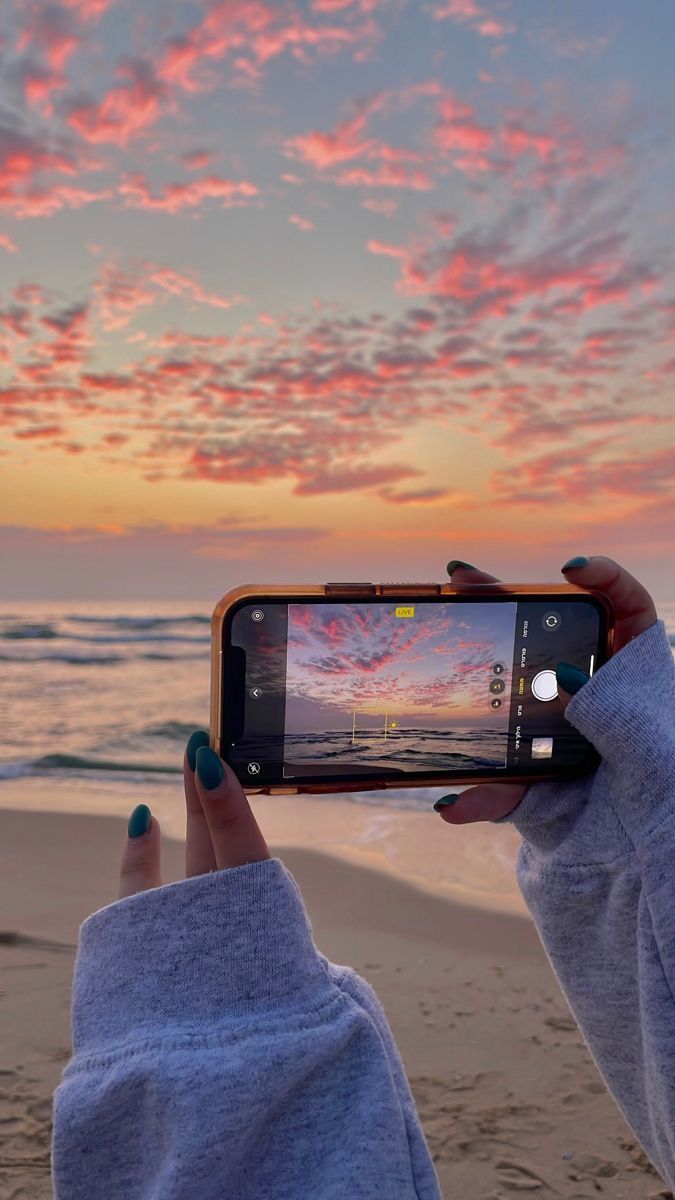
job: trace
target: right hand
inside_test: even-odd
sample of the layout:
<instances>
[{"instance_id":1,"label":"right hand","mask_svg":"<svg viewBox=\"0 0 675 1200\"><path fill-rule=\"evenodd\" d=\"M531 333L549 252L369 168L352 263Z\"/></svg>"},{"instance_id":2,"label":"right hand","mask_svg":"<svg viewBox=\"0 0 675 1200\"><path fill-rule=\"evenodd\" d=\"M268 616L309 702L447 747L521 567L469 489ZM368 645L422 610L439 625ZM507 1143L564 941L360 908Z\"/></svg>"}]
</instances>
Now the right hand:
<instances>
[{"instance_id":1,"label":"right hand","mask_svg":"<svg viewBox=\"0 0 675 1200\"><path fill-rule=\"evenodd\" d=\"M613 604L616 622L613 655L659 620L654 603L644 586L612 559L602 556L593 556L586 566L565 571L565 578L572 583L604 592ZM488 783L465 789L454 804L441 810L441 818L449 824L457 825L482 821L493 821L510 814L521 801L531 784ZM500 582L496 577L471 567L458 567L452 574L453 586L465 584ZM566 706L571 697L559 687L559 693Z\"/></svg>"}]
</instances>

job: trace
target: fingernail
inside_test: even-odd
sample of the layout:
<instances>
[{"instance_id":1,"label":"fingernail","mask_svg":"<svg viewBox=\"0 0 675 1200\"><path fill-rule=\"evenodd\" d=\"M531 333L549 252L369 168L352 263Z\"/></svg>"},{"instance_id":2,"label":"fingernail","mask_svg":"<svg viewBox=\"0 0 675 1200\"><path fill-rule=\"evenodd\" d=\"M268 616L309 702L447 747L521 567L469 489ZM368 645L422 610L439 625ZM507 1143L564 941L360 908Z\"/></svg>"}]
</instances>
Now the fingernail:
<instances>
[{"instance_id":1,"label":"fingernail","mask_svg":"<svg viewBox=\"0 0 675 1200\"><path fill-rule=\"evenodd\" d=\"M459 794L450 794L436 800L433 805L434 811L440 812L442 808L452 805L459 799Z\"/></svg>"},{"instance_id":2,"label":"fingernail","mask_svg":"<svg viewBox=\"0 0 675 1200\"><path fill-rule=\"evenodd\" d=\"M212 748L201 746L196 753L196 769L199 780L207 790L215 789L222 781L224 774L224 768L218 756Z\"/></svg>"},{"instance_id":3,"label":"fingernail","mask_svg":"<svg viewBox=\"0 0 675 1200\"><path fill-rule=\"evenodd\" d=\"M579 556L572 558L561 567L561 572L565 572L567 570L575 568L580 568L584 567L589 563L590 559L585 556Z\"/></svg>"},{"instance_id":4,"label":"fingernail","mask_svg":"<svg viewBox=\"0 0 675 1200\"><path fill-rule=\"evenodd\" d=\"M195 768L196 753L198 749L209 745L209 737L208 733L202 730L196 730L191 735L187 744L187 751L188 764L193 772Z\"/></svg>"},{"instance_id":5,"label":"fingernail","mask_svg":"<svg viewBox=\"0 0 675 1200\"><path fill-rule=\"evenodd\" d=\"M146 833L150 826L152 819L151 811L148 806L144 804L140 804L132 811L128 824L128 836L134 838Z\"/></svg>"},{"instance_id":6,"label":"fingernail","mask_svg":"<svg viewBox=\"0 0 675 1200\"><path fill-rule=\"evenodd\" d=\"M465 567L473 569L478 569L472 565L467 563L460 560L451 560L447 565L447 572L450 576L458 567Z\"/></svg>"},{"instance_id":7,"label":"fingernail","mask_svg":"<svg viewBox=\"0 0 675 1200\"><path fill-rule=\"evenodd\" d=\"M567 692L574 695L589 680L590 676L581 670L569 664L563 662L556 665L556 678L561 687Z\"/></svg>"}]
</instances>

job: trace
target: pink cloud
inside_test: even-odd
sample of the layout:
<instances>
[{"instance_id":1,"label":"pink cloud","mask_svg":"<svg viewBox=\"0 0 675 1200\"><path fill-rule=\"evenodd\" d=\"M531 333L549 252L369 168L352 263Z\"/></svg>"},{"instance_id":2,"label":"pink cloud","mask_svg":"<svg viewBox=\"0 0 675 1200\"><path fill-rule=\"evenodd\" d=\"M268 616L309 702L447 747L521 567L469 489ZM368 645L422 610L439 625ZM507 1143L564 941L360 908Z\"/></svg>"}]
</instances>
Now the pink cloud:
<instances>
[{"instance_id":1,"label":"pink cloud","mask_svg":"<svg viewBox=\"0 0 675 1200\"><path fill-rule=\"evenodd\" d=\"M359 157L374 149L375 143L370 139L361 136L369 117L377 104L376 100L359 106L354 116L340 123L330 132L313 131L287 140L284 144L285 153L317 167L321 169Z\"/></svg>"},{"instance_id":2,"label":"pink cloud","mask_svg":"<svg viewBox=\"0 0 675 1200\"><path fill-rule=\"evenodd\" d=\"M397 258L408 259L409 250L405 247L395 246L374 240L367 241L367 248L372 254L381 255Z\"/></svg>"},{"instance_id":3,"label":"pink cloud","mask_svg":"<svg viewBox=\"0 0 675 1200\"><path fill-rule=\"evenodd\" d=\"M181 161L187 170L202 170L211 164L217 156L216 154L202 149L194 149L181 154Z\"/></svg>"},{"instance_id":4,"label":"pink cloud","mask_svg":"<svg viewBox=\"0 0 675 1200\"><path fill-rule=\"evenodd\" d=\"M16 303L0 310L0 326L17 338L25 340L31 337L33 315L27 307Z\"/></svg>"},{"instance_id":5,"label":"pink cloud","mask_svg":"<svg viewBox=\"0 0 675 1200\"><path fill-rule=\"evenodd\" d=\"M389 163L379 167L374 170L361 167L356 167L340 172L334 177L334 181L338 186L347 187L392 188L406 188L418 191L426 191L434 189L434 182L432 176L426 171L416 169L412 170L402 165L396 165Z\"/></svg>"},{"instance_id":6,"label":"pink cloud","mask_svg":"<svg viewBox=\"0 0 675 1200\"><path fill-rule=\"evenodd\" d=\"M408 164L425 163L425 156L416 150L393 146L380 140L365 136L366 124L375 113L406 107L421 95L437 94L439 87L436 81L429 81L397 92L383 90L358 104L352 116L337 124L332 131L325 132L314 130L287 140L284 144L284 152L313 166L322 173L358 159L379 164L374 169L363 164L333 173L331 180L339 186L394 187L428 190L434 186L428 171Z\"/></svg>"},{"instance_id":7,"label":"pink cloud","mask_svg":"<svg viewBox=\"0 0 675 1200\"><path fill-rule=\"evenodd\" d=\"M398 208L398 203L394 198L387 199L371 196L366 196L361 201L362 207L389 217L393 216L396 212Z\"/></svg>"},{"instance_id":8,"label":"pink cloud","mask_svg":"<svg viewBox=\"0 0 675 1200\"><path fill-rule=\"evenodd\" d=\"M114 259L104 263L95 288L98 298L98 310L104 329L111 331L126 327L141 308L154 306L171 296L225 310L245 301L245 297L238 295L228 297L206 290L193 275L179 272L171 268L150 262L135 263L125 271Z\"/></svg>"},{"instance_id":9,"label":"pink cloud","mask_svg":"<svg viewBox=\"0 0 675 1200\"><path fill-rule=\"evenodd\" d=\"M8 252L11 253L17 253L18 249L17 245L9 235L0 233L0 246Z\"/></svg>"},{"instance_id":10,"label":"pink cloud","mask_svg":"<svg viewBox=\"0 0 675 1200\"><path fill-rule=\"evenodd\" d=\"M220 207L225 208L240 206L259 194L258 188L249 181L233 181L214 176L208 176L185 183L173 183L165 185L158 195L151 192L149 182L140 174L135 174L121 182L118 189L127 207L174 213L199 207L207 200L214 199L221 201Z\"/></svg>"},{"instance_id":11,"label":"pink cloud","mask_svg":"<svg viewBox=\"0 0 675 1200\"><path fill-rule=\"evenodd\" d=\"M359 23L340 25L313 24L297 12L258 0L241 0L235 5L229 0L214 0L207 4L203 20L182 34L167 41L157 61L157 78L192 93L215 88L222 78L213 68L214 63L231 56L232 74L228 82L234 87L256 87L262 76L262 69L270 60L287 52L304 64L310 64L314 58L333 54L352 47L359 56L378 40L379 28L369 15L375 5L373 0L361 0L354 6L343 4L334 9L349 17L352 10L366 18Z\"/></svg>"},{"instance_id":12,"label":"pink cloud","mask_svg":"<svg viewBox=\"0 0 675 1200\"><path fill-rule=\"evenodd\" d=\"M117 0L59 0L65 7L75 11L80 20L91 22L98 20Z\"/></svg>"},{"instance_id":13,"label":"pink cloud","mask_svg":"<svg viewBox=\"0 0 675 1200\"><path fill-rule=\"evenodd\" d=\"M304 231L314 231L316 228L315 224L311 221L296 214L289 216L289 222L293 224L298 228Z\"/></svg>"},{"instance_id":14,"label":"pink cloud","mask_svg":"<svg viewBox=\"0 0 675 1200\"><path fill-rule=\"evenodd\" d=\"M632 272L630 281L619 256L622 239L614 235L572 248L562 245L556 250L516 259L505 245L472 243L470 238L459 239L449 251L438 254L432 260L425 255L407 263L400 290L410 292L427 292L450 297L467 304L471 311L504 315L516 304L531 296L541 296L556 288L564 287L574 291L583 309L626 298L630 289L643 278L651 277L651 269L640 268Z\"/></svg>"},{"instance_id":15,"label":"pink cloud","mask_svg":"<svg viewBox=\"0 0 675 1200\"><path fill-rule=\"evenodd\" d=\"M64 208L79 208L91 203L106 200L114 193L109 189L96 191L60 184L34 186L24 189L17 195L0 202L0 206L11 212L16 219L47 217Z\"/></svg>"},{"instance_id":16,"label":"pink cloud","mask_svg":"<svg viewBox=\"0 0 675 1200\"><path fill-rule=\"evenodd\" d=\"M446 2L434 10L432 14L435 20L440 20L450 17L460 20L467 20L475 18L479 16L481 12L475 0L446 0Z\"/></svg>"},{"instance_id":17,"label":"pink cloud","mask_svg":"<svg viewBox=\"0 0 675 1200\"><path fill-rule=\"evenodd\" d=\"M486 37L501 38L515 32L516 27L512 24L491 18L488 18L483 20L479 20L475 28L480 35Z\"/></svg>"},{"instance_id":18,"label":"pink cloud","mask_svg":"<svg viewBox=\"0 0 675 1200\"><path fill-rule=\"evenodd\" d=\"M227 297L205 290L192 276L180 273L170 268L145 264L151 282L172 295L186 297L199 303L204 303L216 308L227 309L239 303L245 302L245 297L238 295Z\"/></svg>"},{"instance_id":19,"label":"pink cloud","mask_svg":"<svg viewBox=\"0 0 675 1200\"><path fill-rule=\"evenodd\" d=\"M81 99L72 100L69 106L68 122L86 141L94 143L108 142L123 146L143 134L160 119L163 111L162 102L167 100L167 87L156 75L151 65L147 60L139 58L121 58L115 72L123 81L120 86L112 89L98 102Z\"/></svg>"},{"instance_id":20,"label":"pink cloud","mask_svg":"<svg viewBox=\"0 0 675 1200\"><path fill-rule=\"evenodd\" d=\"M16 49L20 53L32 43L42 52L53 72L61 72L67 60L79 45L81 38L72 12L66 8L55 4L41 5L35 4L26 14L27 20L19 34Z\"/></svg>"},{"instance_id":21,"label":"pink cloud","mask_svg":"<svg viewBox=\"0 0 675 1200\"><path fill-rule=\"evenodd\" d=\"M49 118L53 116L52 96L66 87L68 80L64 72L54 69L49 66L30 57L25 57L22 61L16 62L14 66L15 75L28 104L37 106L41 108L44 116Z\"/></svg>"},{"instance_id":22,"label":"pink cloud","mask_svg":"<svg viewBox=\"0 0 675 1200\"><path fill-rule=\"evenodd\" d=\"M81 367L86 360L94 342L89 330L89 302L70 305L68 308L40 316L40 324L55 335L52 340L36 343L32 347L34 354L41 358L48 360L50 370L57 371L63 368L70 370Z\"/></svg>"},{"instance_id":23,"label":"pink cloud","mask_svg":"<svg viewBox=\"0 0 675 1200\"><path fill-rule=\"evenodd\" d=\"M104 328L109 331L124 327L130 322L140 308L155 305L157 298L157 292L141 279L141 270L126 271L119 267L115 261L111 260L103 265L100 275L95 287L98 299L99 314Z\"/></svg>"},{"instance_id":24,"label":"pink cloud","mask_svg":"<svg viewBox=\"0 0 675 1200\"><path fill-rule=\"evenodd\" d=\"M432 11L433 19L437 21L449 18L461 24L467 24L482 37L501 38L515 32L516 26L509 22L500 20L489 14L473 0L448 0Z\"/></svg>"},{"instance_id":25,"label":"pink cloud","mask_svg":"<svg viewBox=\"0 0 675 1200\"><path fill-rule=\"evenodd\" d=\"M331 13L348 9L355 8L365 13L370 13L383 3L383 0L312 0L312 8L315 12L324 13Z\"/></svg>"},{"instance_id":26,"label":"pink cloud","mask_svg":"<svg viewBox=\"0 0 675 1200\"><path fill-rule=\"evenodd\" d=\"M165 43L163 53L157 64L156 70L158 78L165 82L180 86L184 91L194 93L203 90L204 84L193 77L192 70L202 62L203 50L198 29L186 35L171 38Z\"/></svg>"},{"instance_id":27,"label":"pink cloud","mask_svg":"<svg viewBox=\"0 0 675 1200\"><path fill-rule=\"evenodd\" d=\"M76 168L74 154L63 149L55 150L34 138L11 129L0 129L0 206L19 198L21 188L30 185L39 172L48 170L70 175L75 173Z\"/></svg>"}]
</instances>

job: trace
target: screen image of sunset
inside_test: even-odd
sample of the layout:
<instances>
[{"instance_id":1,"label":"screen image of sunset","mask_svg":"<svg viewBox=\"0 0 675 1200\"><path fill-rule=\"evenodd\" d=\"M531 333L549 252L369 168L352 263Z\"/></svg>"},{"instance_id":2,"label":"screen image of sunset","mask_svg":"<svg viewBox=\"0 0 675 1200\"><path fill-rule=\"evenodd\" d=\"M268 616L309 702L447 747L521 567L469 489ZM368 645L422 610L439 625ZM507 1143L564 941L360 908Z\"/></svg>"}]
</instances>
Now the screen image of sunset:
<instances>
[{"instance_id":1,"label":"screen image of sunset","mask_svg":"<svg viewBox=\"0 0 675 1200\"><path fill-rule=\"evenodd\" d=\"M496 767L505 761L517 604L452 605L399 603L390 605L289 604L284 756L295 763L324 762L387 763L406 770L443 769L460 766L463 760Z\"/></svg>"}]
</instances>

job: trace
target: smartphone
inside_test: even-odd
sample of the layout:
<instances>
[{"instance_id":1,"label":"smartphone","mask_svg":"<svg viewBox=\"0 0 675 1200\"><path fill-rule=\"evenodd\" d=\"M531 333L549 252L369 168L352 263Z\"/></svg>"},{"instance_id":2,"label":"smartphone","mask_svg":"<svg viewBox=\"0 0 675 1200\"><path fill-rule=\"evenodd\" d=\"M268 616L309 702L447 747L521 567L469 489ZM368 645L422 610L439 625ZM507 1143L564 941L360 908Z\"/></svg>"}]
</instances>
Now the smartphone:
<instances>
[{"instance_id":1,"label":"smartphone","mask_svg":"<svg viewBox=\"0 0 675 1200\"><path fill-rule=\"evenodd\" d=\"M326 793L478 783L502 780L517 782L575 778L593 771L601 761L596 749L566 721L555 675L556 662L565 661L592 675L613 653L614 609L605 594L567 584L538 585L339 582L304 586L244 585L227 592L216 605L211 622L210 742L232 769L246 792L270 794Z\"/></svg>"}]
</instances>

